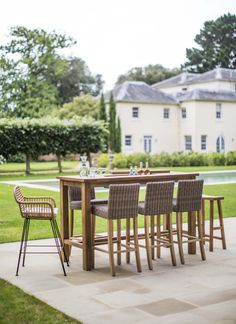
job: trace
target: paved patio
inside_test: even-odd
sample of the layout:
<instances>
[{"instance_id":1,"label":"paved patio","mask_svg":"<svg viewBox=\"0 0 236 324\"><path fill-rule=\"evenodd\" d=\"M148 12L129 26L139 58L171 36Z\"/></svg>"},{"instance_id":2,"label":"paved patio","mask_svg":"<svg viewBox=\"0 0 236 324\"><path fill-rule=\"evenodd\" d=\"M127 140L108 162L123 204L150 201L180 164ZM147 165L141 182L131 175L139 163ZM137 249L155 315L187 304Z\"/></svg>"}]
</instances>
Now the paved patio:
<instances>
[{"instance_id":1,"label":"paved patio","mask_svg":"<svg viewBox=\"0 0 236 324\"><path fill-rule=\"evenodd\" d=\"M130 266L123 263L122 267L118 267L117 277L111 278L108 265L108 256L102 253L96 252L96 270L89 272L82 271L81 250L73 248L70 267L66 269L68 276L64 278L57 255L28 255L25 268L20 267L20 275L16 278L15 273L19 243L0 244L0 250L1 260L0 277L8 281L65 313L80 320L85 324L128 323L156 324L161 323L190 324L199 323L203 324L217 323L236 324L236 218L227 218L225 222L227 245L227 250L222 250L220 242L216 242L214 252L209 252L206 245L207 262L202 262L198 251L198 255L186 255L186 265L180 265L176 247L178 266L172 267L168 249L163 249L162 258L154 262L154 271L148 271L145 250L141 249L143 273L137 274L133 254ZM42 240L41 242L46 244L51 240Z\"/></svg>"}]
</instances>

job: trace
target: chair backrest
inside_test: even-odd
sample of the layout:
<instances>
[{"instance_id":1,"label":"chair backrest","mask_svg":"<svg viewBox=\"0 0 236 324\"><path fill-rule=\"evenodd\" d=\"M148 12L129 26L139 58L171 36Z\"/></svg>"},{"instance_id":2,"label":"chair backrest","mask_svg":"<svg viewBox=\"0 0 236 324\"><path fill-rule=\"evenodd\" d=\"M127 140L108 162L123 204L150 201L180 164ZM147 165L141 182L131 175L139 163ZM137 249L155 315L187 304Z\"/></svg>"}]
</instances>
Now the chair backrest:
<instances>
[{"instance_id":1,"label":"chair backrest","mask_svg":"<svg viewBox=\"0 0 236 324\"><path fill-rule=\"evenodd\" d=\"M178 183L176 206L175 210L181 212L188 212L197 211L201 210L201 205L203 186L203 180L180 180Z\"/></svg>"},{"instance_id":2,"label":"chair backrest","mask_svg":"<svg viewBox=\"0 0 236 324\"><path fill-rule=\"evenodd\" d=\"M148 215L168 214L172 212L173 193L174 189L174 181L168 181L164 182L157 182L147 183L146 187L145 204L145 214Z\"/></svg>"},{"instance_id":3,"label":"chair backrest","mask_svg":"<svg viewBox=\"0 0 236 324\"><path fill-rule=\"evenodd\" d=\"M19 186L15 186L14 189L14 197L17 203L24 202L24 200L25 200L23 195Z\"/></svg>"},{"instance_id":4,"label":"chair backrest","mask_svg":"<svg viewBox=\"0 0 236 324\"><path fill-rule=\"evenodd\" d=\"M82 192L80 187L69 187L69 195L70 201L82 201ZM93 186L91 189L91 199L95 199L95 190Z\"/></svg>"},{"instance_id":5,"label":"chair backrest","mask_svg":"<svg viewBox=\"0 0 236 324\"><path fill-rule=\"evenodd\" d=\"M134 184L118 184L110 185L109 188L108 211L108 218L111 219L132 218L137 216L138 215L138 211L139 193L140 184L136 183Z\"/></svg>"}]
</instances>

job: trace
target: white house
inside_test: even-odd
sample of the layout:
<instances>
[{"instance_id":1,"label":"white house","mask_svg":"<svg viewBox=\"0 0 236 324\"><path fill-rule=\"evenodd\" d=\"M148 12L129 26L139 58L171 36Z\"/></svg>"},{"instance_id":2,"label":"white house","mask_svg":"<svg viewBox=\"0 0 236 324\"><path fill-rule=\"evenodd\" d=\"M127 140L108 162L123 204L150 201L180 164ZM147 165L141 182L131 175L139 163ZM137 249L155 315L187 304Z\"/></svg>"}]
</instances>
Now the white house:
<instances>
[{"instance_id":1,"label":"white house","mask_svg":"<svg viewBox=\"0 0 236 324\"><path fill-rule=\"evenodd\" d=\"M126 153L143 152L154 154L159 152L190 151L207 152L236 150L236 70L218 68L202 74L195 74L185 72L179 75L155 84L152 87L142 82L131 82L127 81L113 89L113 94L116 105L117 114L120 118L122 134L122 152ZM109 101L109 93L105 98Z\"/></svg>"}]
</instances>

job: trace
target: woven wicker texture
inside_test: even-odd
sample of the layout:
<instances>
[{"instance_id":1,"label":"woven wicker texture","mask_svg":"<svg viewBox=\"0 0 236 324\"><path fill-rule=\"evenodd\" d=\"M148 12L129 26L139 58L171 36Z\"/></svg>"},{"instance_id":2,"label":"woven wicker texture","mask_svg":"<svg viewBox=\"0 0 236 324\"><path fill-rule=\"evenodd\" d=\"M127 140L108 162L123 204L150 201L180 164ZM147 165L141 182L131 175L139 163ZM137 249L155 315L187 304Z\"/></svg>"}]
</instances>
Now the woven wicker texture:
<instances>
[{"instance_id":1,"label":"woven wicker texture","mask_svg":"<svg viewBox=\"0 0 236 324\"><path fill-rule=\"evenodd\" d=\"M173 210L177 212L188 212L197 211L201 210L201 203L203 187L203 180L182 180L178 182L177 199L173 199Z\"/></svg>"},{"instance_id":2,"label":"woven wicker texture","mask_svg":"<svg viewBox=\"0 0 236 324\"><path fill-rule=\"evenodd\" d=\"M93 214L110 219L114 219L131 218L138 216L138 210L139 192L140 184L115 184L109 186L109 197L107 206L103 205L94 205L92 209Z\"/></svg>"},{"instance_id":3,"label":"woven wicker texture","mask_svg":"<svg viewBox=\"0 0 236 324\"><path fill-rule=\"evenodd\" d=\"M174 185L174 181L168 181L164 182L159 182L147 183L146 187L146 191L145 202L143 203L139 203L139 213L145 215L151 215L168 214L172 212L172 204Z\"/></svg>"},{"instance_id":4,"label":"woven wicker texture","mask_svg":"<svg viewBox=\"0 0 236 324\"><path fill-rule=\"evenodd\" d=\"M70 209L76 210L80 210L82 207L82 203L81 198L82 200L81 188L79 187L70 187L69 189L70 205ZM106 204L108 201L105 199L96 199L95 196L95 190L93 187L91 190L91 204Z\"/></svg>"}]
</instances>

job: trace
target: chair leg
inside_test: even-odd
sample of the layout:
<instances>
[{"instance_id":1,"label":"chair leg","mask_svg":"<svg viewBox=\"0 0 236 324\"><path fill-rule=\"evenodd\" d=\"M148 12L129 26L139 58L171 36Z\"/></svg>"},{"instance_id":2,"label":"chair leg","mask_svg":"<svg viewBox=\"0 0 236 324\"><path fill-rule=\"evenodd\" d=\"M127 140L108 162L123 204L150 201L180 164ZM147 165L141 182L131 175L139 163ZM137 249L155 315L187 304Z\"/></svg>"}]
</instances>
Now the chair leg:
<instances>
[{"instance_id":1,"label":"chair leg","mask_svg":"<svg viewBox=\"0 0 236 324\"><path fill-rule=\"evenodd\" d=\"M17 277L19 272L19 267L21 258L22 250L23 245L26 231L28 220L29 219L24 219L24 222L22 232L21 242L20 247L18 259L16 274Z\"/></svg>"},{"instance_id":2,"label":"chair leg","mask_svg":"<svg viewBox=\"0 0 236 324\"><path fill-rule=\"evenodd\" d=\"M29 229L30 223L30 219L27 219L27 223L25 237L24 247L23 258L22 266L24 267L25 265L25 261L27 246L28 239Z\"/></svg>"},{"instance_id":3,"label":"chair leg","mask_svg":"<svg viewBox=\"0 0 236 324\"><path fill-rule=\"evenodd\" d=\"M54 219L50 219L50 223L51 223L52 230L54 237L56 246L58 253L61 263L64 275L65 277L66 275L66 273L63 260L62 257L60 249L60 247L57 234L58 234L57 231L55 223L55 220Z\"/></svg>"},{"instance_id":4,"label":"chair leg","mask_svg":"<svg viewBox=\"0 0 236 324\"><path fill-rule=\"evenodd\" d=\"M209 242L209 251L213 252L213 235L214 219L214 201L212 200L210 200L210 231L209 235L210 233Z\"/></svg>"},{"instance_id":5,"label":"chair leg","mask_svg":"<svg viewBox=\"0 0 236 324\"><path fill-rule=\"evenodd\" d=\"M202 230L203 240L203 244L205 244L205 201L203 198L201 204L202 204L201 208L202 212Z\"/></svg>"},{"instance_id":6,"label":"chair leg","mask_svg":"<svg viewBox=\"0 0 236 324\"><path fill-rule=\"evenodd\" d=\"M221 200L217 200L218 209L219 217L220 228L221 232L222 246L223 249L226 249L226 243L225 234L224 227L223 218L222 207Z\"/></svg>"},{"instance_id":7,"label":"chair leg","mask_svg":"<svg viewBox=\"0 0 236 324\"><path fill-rule=\"evenodd\" d=\"M148 264L149 270L152 270L153 268L151 254L150 240L149 233L149 216L144 216L145 233L145 239L146 251Z\"/></svg>"},{"instance_id":8,"label":"chair leg","mask_svg":"<svg viewBox=\"0 0 236 324\"><path fill-rule=\"evenodd\" d=\"M203 241L202 229L201 216L201 212L199 211L197 211L197 217L198 233L199 243L200 249L202 260L206 260L206 258L204 246Z\"/></svg>"},{"instance_id":9,"label":"chair leg","mask_svg":"<svg viewBox=\"0 0 236 324\"><path fill-rule=\"evenodd\" d=\"M70 209L70 220L69 233L69 237L72 237L73 236L74 222L74 210L72 209ZM70 244L69 249L69 255L71 255L72 246Z\"/></svg>"},{"instance_id":10,"label":"chair leg","mask_svg":"<svg viewBox=\"0 0 236 324\"><path fill-rule=\"evenodd\" d=\"M126 243L127 247L126 252L126 263L130 263L130 248L129 250L130 242L130 219L128 219L130 218L126 219Z\"/></svg>"},{"instance_id":11,"label":"chair leg","mask_svg":"<svg viewBox=\"0 0 236 324\"><path fill-rule=\"evenodd\" d=\"M66 254L63 242L62 241L60 231L58 227L58 225L55 219L54 221L56 232L57 235L56 235L59 242L59 244L57 244L61 247L64 257L65 261L67 264L68 267L69 265L69 259L67 255Z\"/></svg>"},{"instance_id":12,"label":"chair leg","mask_svg":"<svg viewBox=\"0 0 236 324\"><path fill-rule=\"evenodd\" d=\"M155 234L155 230L154 225L155 227L154 220L154 216L151 216L150 220L151 226L150 224L151 232L151 254L153 261L155 258L155 237L153 236L155 236L154 232Z\"/></svg>"},{"instance_id":13,"label":"chair leg","mask_svg":"<svg viewBox=\"0 0 236 324\"><path fill-rule=\"evenodd\" d=\"M91 232L92 238L92 253L94 254L95 241L96 225L96 216L92 214L91 213L92 223L92 228ZM92 265L92 269L96 268L95 267L95 258L93 255L92 261L93 259Z\"/></svg>"},{"instance_id":14,"label":"chair leg","mask_svg":"<svg viewBox=\"0 0 236 324\"><path fill-rule=\"evenodd\" d=\"M117 221L117 264L120 265L121 265L121 251L120 253L121 249L121 221L119 218Z\"/></svg>"},{"instance_id":15,"label":"chair leg","mask_svg":"<svg viewBox=\"0 0 236 324\"><path fill-rule=\"evenodd\" d=\"M133 220L134 239L135 253L137 267L137 271L140 272L142 272L140 257L139 249L138 234L138 217L134 217Z\"/></svg>"},{"instance_id":16,"label":"chair leg","mask_svg":"<svg viewBox=\"0 0 236 324\"><path fill-rule=\"evenodd\" d=\"M177 226L177 232L178 244L179 254L181 262L181 264L185 264L184 254L183 251L182 234L182 213L178 212L177 212L176 216L177 216L176 222Z\"/></svg>"},{"instance_id":17,"label":"chair leg","mask_svg":"<svg viewBox=\"0 0 236 324\"><path fill-rule=\"evenodd\" d=\"M158 215L157 214L156 221L157 226L156 237L158 239L160 239L160 235L161 237L160 232L161 234L160 227L160 217L162 216ZM161 248L160 244L157 244L157 258L160 258L161 256Z\"/></svg>"},{"instance_id":18,"label":"chair leg","mask_svg":"<svg viewBox=\"0 0 236 324\"><path fill-rule=\"evenodd\" d=\"M114 260L113 240L113 223L112 219L108 219L108 248L109 254L110 268L112 276L116 276Z\"/></svg>"},{"instance_id":19,"label":"chair leg","mask_svg":"<svg viewBox=\"0 0 236 324\"><path fill-rule=\"evenodd\" d=\"M172 226L172 214L168 214L166 215L167 219L168 229L170 248L171 257L172 261L172 265L175 266L176 266L176 259L174 245L173 239Z\"/></svg>"}]
</instances>

